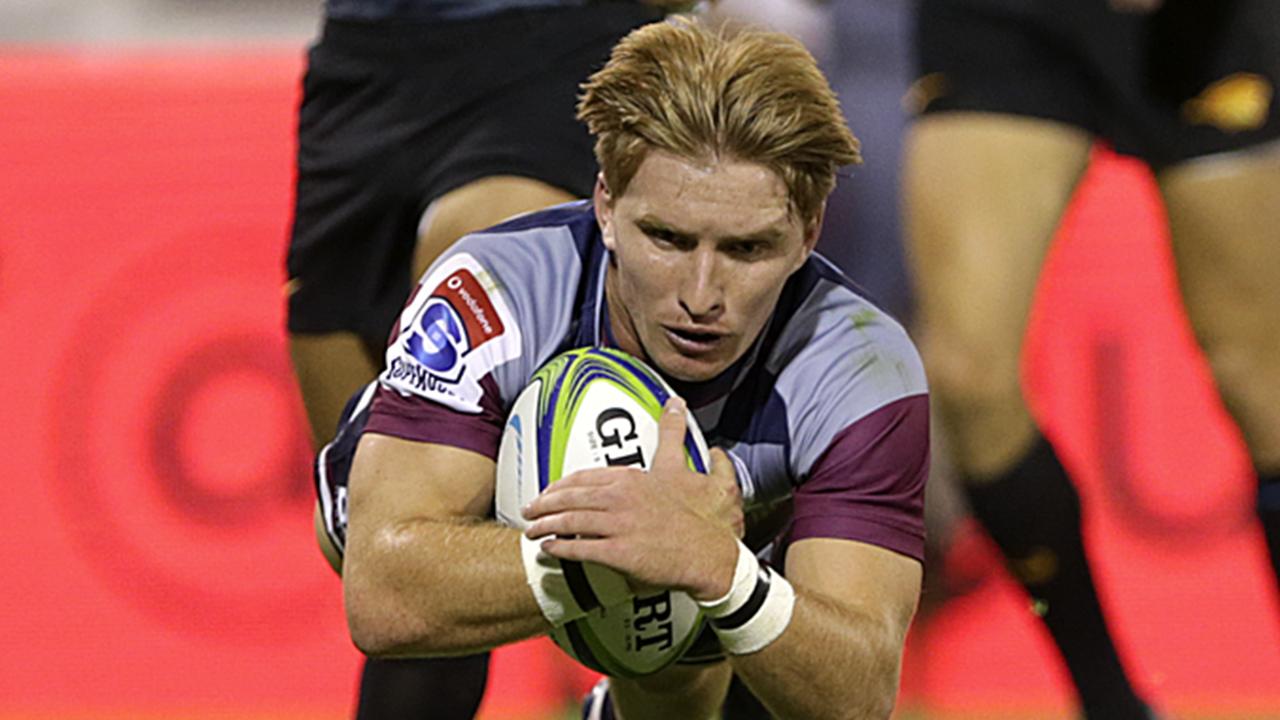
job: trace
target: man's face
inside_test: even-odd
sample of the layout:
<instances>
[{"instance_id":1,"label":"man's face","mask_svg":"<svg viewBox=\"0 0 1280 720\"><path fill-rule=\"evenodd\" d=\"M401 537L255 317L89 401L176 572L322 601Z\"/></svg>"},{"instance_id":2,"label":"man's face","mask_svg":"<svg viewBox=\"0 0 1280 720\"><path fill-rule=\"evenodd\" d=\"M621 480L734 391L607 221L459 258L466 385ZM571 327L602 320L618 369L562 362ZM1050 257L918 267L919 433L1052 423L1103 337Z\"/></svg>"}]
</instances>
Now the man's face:
<instances>
[{"instance_id":1,"label":"man's face","mask_svg":"<svg viewBox=\"0 0 1280 720\"><path fill-rule=\"evenodd\" d=\"M650 150L623 195L614 198L599 180L593 200L605 243L615 258L607 273L606 290L614 336L625 351L646 357L669 375L681 381L704 381L719 375L748 350L773 311L786 278L803 264L815 244L820 223L817 219L807 227L790 210L786 185L776 173L761 164L734 160L691 161L669 153Z\"/></svg>"}]
</instances>

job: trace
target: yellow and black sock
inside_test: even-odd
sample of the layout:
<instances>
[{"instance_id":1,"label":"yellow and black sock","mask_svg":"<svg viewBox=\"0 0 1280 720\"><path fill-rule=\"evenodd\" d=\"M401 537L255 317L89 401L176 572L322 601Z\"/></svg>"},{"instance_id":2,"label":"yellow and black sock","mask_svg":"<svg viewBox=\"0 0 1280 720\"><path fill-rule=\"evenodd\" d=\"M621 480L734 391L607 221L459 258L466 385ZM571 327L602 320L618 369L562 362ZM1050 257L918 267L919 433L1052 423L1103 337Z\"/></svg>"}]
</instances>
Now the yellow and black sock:
<instances>
[{"instance_id":1,"label":"yellow and black sock","mask_svg":"<svg viewBox=\"0 0 1280 720\"><path fill-rule=\"evenodd\" d=\"M972 479L966 485L972 510L1003 552L1010 570L1031 596L1033 609L1049 630L1065 662L1078 691L1085 715L1090 720L1136 720L1150 717L1150 710L1132 687L1110 636L1088 564L1081 531L1080 498L1050 443L1040 436L1027 454L1009 470L996 478Z\"/></svg>"}]
</instances>

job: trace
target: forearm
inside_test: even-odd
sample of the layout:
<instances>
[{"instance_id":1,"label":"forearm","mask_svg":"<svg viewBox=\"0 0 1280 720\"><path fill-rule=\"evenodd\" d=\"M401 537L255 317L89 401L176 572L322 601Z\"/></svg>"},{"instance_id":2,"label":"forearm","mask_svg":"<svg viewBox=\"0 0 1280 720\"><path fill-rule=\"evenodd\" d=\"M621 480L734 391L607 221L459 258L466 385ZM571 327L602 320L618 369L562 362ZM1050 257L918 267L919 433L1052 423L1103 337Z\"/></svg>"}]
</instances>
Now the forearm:
<instances>
[{"instance_id":1,"label":"forearm","mask_svg":"<svg viewBox=\"0 0 1280 720\"><path fill-rule=\"evenodd\" d=\"M898 689L901 655L904 639L899 623L889 617L878 618L842 607L822 596L796 588L796 600L790 622L781 636L758 652L730 657L734 670L776 718L818 720L830 718L888 718L892 711Z\"/></svg>"},{"instance_id":2,"label":"forearm","mask_svg":"<svg viewBox=\"0 0 1280 720\"><path fill-rule=\"evenodd\" d=\"M708 720L716 716L724 701L732 675L731 666L725 662L703 665L675 665L653 675L629 679L623 678L610 678L610 689L614 703L615 716L621 720L670 720L677 718L692 720Z\"/></svg>"},{"instance_id":3,"label":"forearm","mask_svg":"<svg viewBox=\"0 0 1280 720\"><path fill-rule=\"evenodd\" d=\"M476 652L550 631L527 582L521 556L518 531L485 521L410 519L377 529L351 528L344 568L344 591L349 625L354 643L367 654L381 656L430 656Z\"/></svg>"}]
</instances>

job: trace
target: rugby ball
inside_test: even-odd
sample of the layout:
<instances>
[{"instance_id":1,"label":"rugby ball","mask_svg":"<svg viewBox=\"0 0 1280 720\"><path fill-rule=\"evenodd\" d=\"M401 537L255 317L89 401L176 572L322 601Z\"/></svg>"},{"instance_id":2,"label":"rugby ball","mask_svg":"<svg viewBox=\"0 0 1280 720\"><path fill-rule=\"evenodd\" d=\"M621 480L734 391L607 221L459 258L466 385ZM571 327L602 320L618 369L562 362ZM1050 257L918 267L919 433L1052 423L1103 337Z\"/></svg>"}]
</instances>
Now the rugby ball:
<instances>
[{"instance_id":1,"label":"rugby ball","mask_svg":"<svg viewBox=\"0 0 1280 720\"><path fill-rule=\"evenodd\" d=\"M498 454L494 512L501 523L522 529L528 525L519 514L522 507L557 480L581 469L626 465L648 470L657 445L659 420L664 403L674 393L656 372L627 353L605 348L581 348L558 355L539 370L517 398L508 417ZM588 615L556 629L550 636L561 649L587 667L612 676L634 677L655 673L678 659L697 636L702 624L701 610L692 598L680 591L663 591L642 595L615 607L593 607ZM591 563L561 561L567 580L588 598L585 604L575 589L575 598L586 608L596 596L592 588L623 581L616 571ZM688 414L684 450L689 468L701 473L708 472L710 462L707 447L694 417Z\"/></svg>"}]
</instances>

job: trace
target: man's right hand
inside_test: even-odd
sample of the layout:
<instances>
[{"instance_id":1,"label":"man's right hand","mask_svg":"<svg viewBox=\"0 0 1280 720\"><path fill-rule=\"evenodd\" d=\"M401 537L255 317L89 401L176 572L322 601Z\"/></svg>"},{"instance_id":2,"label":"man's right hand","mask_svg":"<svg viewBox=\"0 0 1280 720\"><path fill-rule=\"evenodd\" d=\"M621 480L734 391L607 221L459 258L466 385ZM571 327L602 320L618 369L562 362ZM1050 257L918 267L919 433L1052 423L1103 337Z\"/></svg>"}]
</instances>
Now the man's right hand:
<instances>
[{"instance_id":1,"label":"man's right hand","mask_svg":"<svg viewBox=\"0 0 1280 720\"><path fill-rule=\"evenodd\" d=\"M714 456L711 476L690 471L685 460L686 411L683 401L672 399L663 410L654 462L648 472L627 466L579 470L555 482L525 507L523 513L530 524L524 532L527 538L541 541L541 550L561 559L596 562L626 575L633 588L663 587L686 591L696 599L713 599L728 592L734 571L742 522L741 502L731 460L722 453Z\"/></svg>"}]
</instances>

